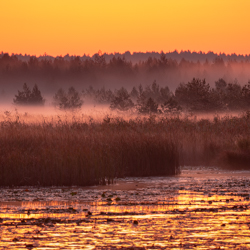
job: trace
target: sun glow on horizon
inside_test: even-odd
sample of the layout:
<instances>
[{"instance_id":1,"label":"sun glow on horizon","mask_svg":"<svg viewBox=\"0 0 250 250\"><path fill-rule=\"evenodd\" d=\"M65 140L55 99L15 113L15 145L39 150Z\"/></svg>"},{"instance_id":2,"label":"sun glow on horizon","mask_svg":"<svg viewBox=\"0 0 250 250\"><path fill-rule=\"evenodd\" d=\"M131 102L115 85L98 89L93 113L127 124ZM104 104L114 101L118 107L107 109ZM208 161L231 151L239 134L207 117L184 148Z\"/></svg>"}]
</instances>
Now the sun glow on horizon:
<instances>
[{"instance_id":1,"label":"sun glow on horizon","mask_svg":"<svg viewBox=\"0 0 250 250\"><path fill-rule=\"evenodd\" d=\"M232 54L249 54L250 26L249 28L248 11L250 7L250 0L240 0L236 2L232 0L211 1L189 0L168 1L156 0L135 1L129 0L125 2L111 0L103 1L99 0L89 1L75 0L71 1L65 0L42 0L35 1L27 0L22 1L16 0L9 1L1 1L0 5L1 13L0 17L1 27L0 51L35 55L39 56L45 53L55 56L68 54L79 55L88 54L92 55L100 50L107 53L131 51L131 52L162 51L186 50Z\"/></svg>"}]
</instances>

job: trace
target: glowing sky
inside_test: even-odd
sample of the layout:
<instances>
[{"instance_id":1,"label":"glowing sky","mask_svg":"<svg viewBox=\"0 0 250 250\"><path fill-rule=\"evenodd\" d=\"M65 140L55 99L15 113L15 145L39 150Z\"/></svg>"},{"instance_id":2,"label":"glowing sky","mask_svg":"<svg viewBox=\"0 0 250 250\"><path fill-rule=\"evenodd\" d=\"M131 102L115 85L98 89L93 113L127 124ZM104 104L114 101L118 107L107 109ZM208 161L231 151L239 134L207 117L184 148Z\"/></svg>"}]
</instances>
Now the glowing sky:
<instances>
[{"instance_id":1,"label":"glowing sky","mask_svg":"<svg viewBox=\"0 0 250 250\"><path fill-rule=\"evenodd\" d=\"M52 55L76 54L81 56L85 53L91 55L99 50L109 53L115 52L136 51L162 51L166 52L175 50L208 51L243 54L250 54L250 22L249 18L250 0L128 0L53 0L0 0L0 51L11 53L23 53L40 55L46 53Z\"/></svg>"}]
</instances>

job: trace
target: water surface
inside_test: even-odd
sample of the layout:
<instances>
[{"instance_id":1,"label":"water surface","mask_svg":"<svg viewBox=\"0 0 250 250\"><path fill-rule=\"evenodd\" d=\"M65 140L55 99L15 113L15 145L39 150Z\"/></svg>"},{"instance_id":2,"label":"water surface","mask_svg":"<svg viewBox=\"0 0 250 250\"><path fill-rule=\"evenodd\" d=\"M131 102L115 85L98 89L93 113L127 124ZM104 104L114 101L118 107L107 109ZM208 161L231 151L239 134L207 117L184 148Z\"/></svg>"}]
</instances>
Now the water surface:
<instances>
[{"instance_id":1,"label":"water surface","mask_svg":"<svg viewBox=\"0 0 250 250\"><path fill-rule=\"evenodd\" d=\"M250 210L249 202L250 172L246 171L231 172L210 168L184 168L181 175L176 177L160 177L119 179L114 185L84 188L80 187L69 187L36 188L32 187L14 188L2 188L0 194L0 249L124 249L128 248L141 249L164 249L168 248L177 249L233 249L245 249L250 248Z\"/></svg>"}]
</instances>

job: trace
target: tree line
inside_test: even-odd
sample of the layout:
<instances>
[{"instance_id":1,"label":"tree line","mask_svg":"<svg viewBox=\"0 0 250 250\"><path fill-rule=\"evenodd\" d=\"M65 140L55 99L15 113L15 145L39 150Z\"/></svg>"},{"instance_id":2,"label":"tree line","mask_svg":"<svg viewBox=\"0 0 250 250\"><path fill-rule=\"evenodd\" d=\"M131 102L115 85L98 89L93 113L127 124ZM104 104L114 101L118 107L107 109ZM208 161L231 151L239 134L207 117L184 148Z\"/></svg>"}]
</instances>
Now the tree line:
<instances>
[{"instance_id":1,"label":"tree line","mask_svg":"<svg viewBox=\"0 0 250 250\"><path fill-rule=\"evenodd\" d=\"M223 111L230 110L234 111L248 109L250 108L250 81L242 87L236 80L232 83L227 82L221 78L215 82L215 86L213 89L205 79L194 78L186 83L180 83L174 92L170 91L168 86L162 87L155 81L150 85L144 87L141 85L134 87L129 91L124 87L114 90L102 88L97 90L91 86L79 92L73 86L67 90L60 88L53 97L53 105L62 110L71 110L80 109L84 103L84 100L89 99L93 100L97 103L102 104L108 104L111 110L117 110L122 111L135 110L139 113L143 114L154 113L160 113L179 112L183 110L198 112ZM32 90L24 83L22 92L19 89L13 100L14 104L21 105L42 105L46 102L36 84Z\"/></svg>"},{"instance_id":2,"label":"tree line","mask_svg":"<svg viewBox=\"0 0 250 250\"><path fill-rule=\"evenodd\" d=\"M195 62L191 60L188 52L182 52L183 58L179 60L167 57L165 53L151 53L152 55L135 62L126 58L129 58L126 53L111 56L107 56L106 54L97 53L91 57L70 56L66 57L59 56L55 57L44 56L39 58L35 56L30 56L23 60L21 60L19 55L0 54L0 76L4 77L7 76L11 77L30 76L34 77L45 76L57 78L74 77L90 78L99 75L112 75L133 76L142 73L167 73L164 71L173 70L178 71L183 69L190 70L196 67L207 70L215 68L219 70L226 69L230 70L230 68L234 65L241 67L246 67L250 66L250 62L247 57L236 56L226 57L226 55L206 54L203 55L204 59L207 55L207 59L202 62L198 60ZM171 56L175 55L178 52L173 52ZM242 59L239 62L238 58ZM184 58L189 58L190 60Z\"/></svg>"},{"instance_id":3,"label":"tree line","mask_svg":"<svg viewBox=\"0 0 250 250\"><path fill-rule=\"evenodd\" d=\"M209 83L214 82L220 77L231 83L236 77L241 82L247 82L250 77L250 61L245 57L223 57L223 55L218 55L214 54L210 55L209 53L203 55L208 60L198 61L200 60L192 61L189 57L189 53L183 53L177 55L183 55L183 59L175 59L174 54L169 55L164 53L159 54L153 53L140 55L143 60L131 61L129 53L109 55L98 53L91 57L69 56L60 56L56 57L42 56L43 57L27 56L24 61L19 55L0 54L0 91L13 95L13 89L21 88L18 83L27 81L37 83L44 93L56 92L60 86L66 88L72 86L78 89L82 89L86 88L90 85L96 88L100 88L100 86L106 86L113 89L125 86L129 89L140 84L149 85L155 80L159 83L168 85L171 90L175 89L180 82L186 82L194 77L202 79L205 78Z\"/></svg>"}]
</instances>

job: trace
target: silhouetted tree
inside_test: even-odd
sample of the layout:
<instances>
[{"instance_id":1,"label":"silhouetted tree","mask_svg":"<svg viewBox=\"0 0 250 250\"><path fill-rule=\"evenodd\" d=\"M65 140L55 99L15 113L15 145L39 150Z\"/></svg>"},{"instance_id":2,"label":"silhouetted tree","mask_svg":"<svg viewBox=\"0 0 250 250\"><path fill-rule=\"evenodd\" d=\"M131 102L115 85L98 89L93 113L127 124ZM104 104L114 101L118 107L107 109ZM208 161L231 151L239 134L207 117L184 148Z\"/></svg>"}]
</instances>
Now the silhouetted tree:
<instances>
[{"instance_id":1,"label":"silhouetted tree","mask_svg":"<svg viewBox=\"0 0 250 250\"><path fill-rule=\"evenodd\" d=\"M162 104L168 100L172 94L167 86L166 87L162 87L160 88L159 84L155 81L150 85L145 88L146 89L141 88L141 89L139 92L138 98L143 92L144 97L148 99L151 98L156 102L159 104Z\"/></svg>"},{"instance_id":2,"label":"silhouetted tree","mask_svg":"<svg viewBox=\"0 0 250 250\"><path fill-rule=\"evenodd\" d=\"M104 86L103 88L100 88L102 89L96 91L94 96L94 100L98 102L99 103L109 103L113 100L114 96L113 92L110 89L106 90Z\"/></svg>"},{"instance_id":3,"label":"silhouetted tree","mask_svg":"<svg viewBox=\"0 0 250 250\"><path fill-rule=\"evenodd\" d=\"M88 96L89 97L94 98L96 94L96 90L92 87L94 86L90 86L84 91L83 92L84 96Z\"/></svg>"},{"instance_id":4,"label":"silhouetted tree","mask_svg":"<svg viewBox=\"0 0 250 250\"><path fill-rule=\"evenodd\" d=\"M135 88L137 87L133 87L130 93L131 98L136 99L137 99L139 95L139 91Z\"/></svg>"},{"instance_id":5,"label":"silhouetted tree","mask_svg":"<svg viewBox=\"0 0 250 250\"><path fill-rule=\"evenodd\" d=\"M83 104L83 100L82 100L80 95L79 92L74 89L74 87L70 87L68 90L68 92L65 92L62 88L58 90L58 91L53 98L54 100L54 105L60 109L63 110L73 110L81 108Z\"/></svg>"},{"instance_id":6,"label":"silhouetted tree","mask_svg":"<svg viewBox=\"0 0 250 250\"><path fill-rule=\"evenodd\" d=\"M18 90L18 93L13 100L15 104L22 105L43 105L45 101L41 94L40 90L38 88L35 84L31 92L30 88L26 85L28 84L24 83L22 92Z\"/></svg>"},{"instance_id":7,"label":"silhouetted tree","mask_svg":"<svg viewBox=\"0 0 250 250\"><path fill-rule=\"evenodd\" d=\"M32 90L30 97L30 102L31 104L40 105L44 104L45 101L41 94L41 91L39 90L37 85L35 84Z\"/></svg>"},{"instance_id":8,"label":"silhouetted tree","mask_svg":"<svg viewBox=\"0 0 250 250\"><path fill-rule=\"evenodd\" d=\"M242 96L244 103L247 109L248 107L249 109L250 103L250 81L248 81L248 84L243 87L242 90Z\"/></svg>"},{"instance_id":9,"label":"silhouetted tree","mask_svg":"<svg viewBox=\"0 0 250 250\"><path fill-rule=\"evenodd\" d=\"M126 111L133 107L134 105L134 104L129 95L127 90L126 89L122 87L121 89L117 90L113 99L111 102L110 107L112 109L117 109L122 111Z\"/></svg>"},{"instance_id":10,"label":"silhouetted tree","mask_svg":"<svg viewBox=\"0 0 250 250\"><path fill-rule=\"evenodd\" d=\"M208 83L206 83L205 79L203 80L194 77L192 81L187 83L188 84L180 84L177 88L175 92L175 96L178 102L183 106L191 110L196 111L204 111L213 109L213 104L211 103L210 94L210 87Z\"/></svg>"},{"instance_id":11,"label":"silhouetted tree","mask_svg":"<svg viewBox=\"0 0 250 250\"><path fill-rule=\"evenodd\" d=\"M173 95L171 91L170 91L168 86L165 87L163 88L164 87L160 88L160 90L161 102L165 102L170 99L172 95Z\"/></svg>"},{"instance_id":12,"label":"silhouetted tree","mask_svg":"<svg viewBox=\"0 0 250 250\"><path fill-rule=\"evenodd\" d=\"M94 64L100 68L105 68L106 66L106 60L104 56L104 54L102 54L102 53L99 49L98 53L94 54L93 56Z\"/></svg>"},{"instance_id":13,"label":"silhouetted tree","mask_svg":"<svg viewBox=\"0 0 250 250\"><path fill-rule=\"evenodd\" d=\"M222 92L225 93L226 91L227 84L225 80L221 78L219 80L215 82L216 91Z\"/></svg>"},{"instance_id":14,"label":"silhouetted tree","mask_svg":"<svg viewBox=\"0 0 250 250\"><path fill-rule=\"evenodd\" d=\"M236 81L233 83L228 83L226 88L226 92L224 96L224 102L226 105L228 109L233 110L237 110L241 109L244 105L243 103L242 92L242 88Z\"/></svg>"},{"instance_id":15,"label":"silhouetted tree","mask_svg":"<svg viewBox=\"0 0 250 250\"><path fill-rule=\"evenodd\" d=\"M23 105L28 103L31 93L31 91L29 87L28 87L26 83L24 83L23 86L23 90L21 91L18 90L18 93L13 100L15 104Z\"/></svg>"},{"instance_id":16,"label":"silhouetted tree","mask_svg":"<svg viewBox=\"0 0 250 250\"><path fill-rule=\"evenodd\" d=\"M143 92L144 96L148 99L151 98L158 102L162 101L161 100L161 96L159 84L158 85L156 81L152 81L154 82L150 85L148 87L147 85L144 91Z\"/></svg>"},{"instance_id":17,"label":"silhouetted tree","mask_svg":"<svg viewBox=\"0 0 250 250\"><path fill-rule=\"evenodd\" d=\"M145 109L144 110L148 113L152 113L150 112L154 113L157 113L158 111L158 104L150 97L147 101L145 107Z\"/></svg>"},{"instance_id":18,"label":"silhouetted tree","mask_svg":"<svg viewBox=\"0 0 250 250\"><path fill-rule=\"evenodd\" d=\"M211 95L213 99L214 103L217 103L218 109L224 110L228 109L228 96L227 98L228 92L228 83L222 78L221 78L217 80L219 81L215 81L215 89L212 89L211 91Z\"/></svg>"},{"instance_id":19,"label":"silhouetted tree","mask_svg":"<svg viewBox=\"0 0 250 250\"><path fill-rule=\"evenodd\" d=\"M216 57L214 60L214 66L218 67L221 68L219 67L224 67L225 65L223 58L219 57Z\"/></svg>"},{"instance_id":20,"label":"silhouetted tree","mask_svg":"<svg viewBox=\"0 0 250 250\"><path fill-rule=\"evenodd\" d=\"M158 103L155 102L151 97L147 98L143 92L139 97L137 101L137 103L136 108L139 113L144 114L153 113L157 113L158 111Z\"/></svg>"}]
</instances>

